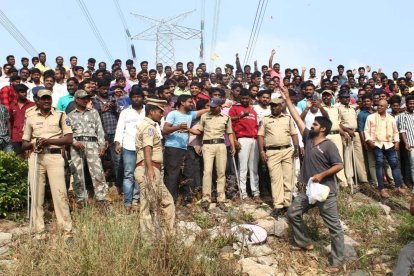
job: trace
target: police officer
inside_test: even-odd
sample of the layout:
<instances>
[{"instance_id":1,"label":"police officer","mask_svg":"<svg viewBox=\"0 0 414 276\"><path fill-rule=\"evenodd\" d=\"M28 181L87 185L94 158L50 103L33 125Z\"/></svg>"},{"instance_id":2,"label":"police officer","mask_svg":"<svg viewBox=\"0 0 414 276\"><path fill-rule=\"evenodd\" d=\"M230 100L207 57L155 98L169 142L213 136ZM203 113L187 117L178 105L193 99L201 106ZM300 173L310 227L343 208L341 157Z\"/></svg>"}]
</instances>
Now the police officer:
<instances>
[{"instance_id":1,"label":"police officer","mask_svg":"<svg viewBox=\"0 0 414 276\"><path fill-rule=\"evenodd\" d=\"M349 92L345 90L340 90L339 97L341 105L339 106L340 120L340 126L344 131L343 141L344 147L344 163L345 173L347 180L349 186L354 184L352 177L354 177L353 163L352 158L354 158L359 182L368 182L364 159L362 146L360 138L357 127L357 116L355 108L350 105L350 96ZM356 154L353 157L353 151Z\"/></svg>"},{"instance_id":2,"label":"police officer","mask_svg":"<svg viewBox=\"0 0 414 276\"><path fill-rule=\"evenodd\" d=\"M232 129L230 117L221 113L221 106L226 101L221 98L216 97L212 99L209 112L202 115L200 120L199 131L203 133L203 159L204 163L203 182L202 193L203 191L203 200L201 207L206 211L208 211L211 200L212 173L214 160L215 160L217 175L217 207L226 212L228 208L224 205L225 197L225 172L227 160L227 153L226 146L224 142L224 134L228 133L231 146L230 152L233 156L235 153L235 147L233 130Z\"/></svg>"},{"instance_id":3,"label":"police officer","mask_svg":"<svg viewBox=\"0 0 414 276\"><path fill-rule=\"evenodd\" d=\"M86 201L88 197L87 193L84 189L85 183L83 160L86 160L92 180L95 196L98 201L105 202L108 188L104 175L100 157L105 153L105 147L104 132L98 111L87 107L91 100L91 95L83 90L77 90L74 95L76 106L75 110L72 111L67 115L71 122L74 137L71 149L71 158L73 165L76 169L74 175L74 190L79 202Z\"/></svg>"},{"instance_id":4,"label":"police officer","mask_svg":"<svg viewBox=\"0 0 414 276\"><path fill-rule=\"evenodd\" d=\"M145 108L146 117L139 126L135 140L137 156L137 166L134 173L136 181L140 187L140 226L141 236L148 241L165 236L168 234L172 234L174 230L175 210L174 202L172 196L164 184L162 173L163 159L161 135L157 129L157 125L163 116L164 106L168 103L164 100L148 98Z\"/></svg>"},{"instance_id":5,"label":"police officer","mask_svg":"<svg viewBox=\"0 0 414 276\"><path fill-rule=\"evenodd\" d=\"M31 213L32 215L34 229L38 236L37 237L42 238L45 230L45 226L43 218L44 212L43 208L46 178L48 178L52 195L58 226L62 228L69 237L71 235L72 227L72 221L70 215L64 178L64 161L62 155L62 146L71 144L73 140L72 131L70 125L70 121L65 114L52 108L52 92L43 88L37 95L38 99L37 106L26 119L22 140L23 142L22 146L23 150L35 150L31 154L29 160L29 169L31 173L31 189L33 201Z\"/></svg>"},{"instance_id":6,"label":"police officer","mask_svg":"<svg viewBox=\"0 0 414 276\"><path fill-rule=\"evenodd\" d=\"M344 131L339 127L340 121L340 115L338 107L332 105L332 101L333 93L331 90L323 90L321 94L322 96L322 105L323 109L327 112L332 123L331 133L327 137L327 139L330 139L337 147L342 160L343 160L343 145L341 135L344 135ZM347 182L344 171L343 169L337 173L336 176L339 185L343 187L348 187Z\"/></svg>"},{"instance_id":7,"label":"police officer","mask_svg":"<svg viewBox=\"0 0 414 276\"><path fill-rule=\"evenodd\" d=\"M284 100L280 98L275 98L270 101L271 111L271 115L268 115L263 118L258 132L258 144L262 161L268 165L271 181L271 187L274 211L270 214L276 218L290 206L292 199L293 155L297 155L299 150L299 145L297 133L294 123L290 115L282 113ZM291 147L291 138L293 142L294 148Z\"/></svg>"}]
</instances>

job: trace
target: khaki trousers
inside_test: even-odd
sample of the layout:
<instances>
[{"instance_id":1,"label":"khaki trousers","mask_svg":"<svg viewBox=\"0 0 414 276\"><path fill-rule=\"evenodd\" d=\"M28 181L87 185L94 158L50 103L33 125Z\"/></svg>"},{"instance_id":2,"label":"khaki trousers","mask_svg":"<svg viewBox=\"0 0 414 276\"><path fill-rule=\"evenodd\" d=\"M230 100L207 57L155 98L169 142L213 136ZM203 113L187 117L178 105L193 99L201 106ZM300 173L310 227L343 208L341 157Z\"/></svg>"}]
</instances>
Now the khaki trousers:
<instances>
[{"instance_id":1,"label":"khaki trousers","mask_svg":"<svg viewBox=\"0 0 414 276\"><path fill-rule=\"evenodd\" d=\"M137 182L140 188L140 230L142 239L151 242L155 241L160 238L169 236L174 234L175 208L174 202L172 196L164 184L160 170L154 167L155 177L155 181L145 181L144 177L145 175L145 166L137 166L134 175Z\"/></svg>"},{"instance_id":2,"label":"khaki trousers","mask_svg":"<svg viewBox=\"0 0 414 276\"><path fill-rule=\"evenodd\" d=\"M215 160L216 171L217 173L217 202L225 202L225 172L227 160L227 151L226 147L224 143L221 144L203 144L203 159L204 163L203 182L202 193L203 191L203 201L211 202L211 195L212 177L213 165Z\"/></svg>"},{"instance_id":3,"label":"khaki trousers","mask_svg":"<svg viewBox=\"0 0 414 276\"><path fill-rule=\"evenodd\" d=\"M72 231L72 222L69 208L65 181L64 172L64 158L59 154L38 154L37 165L37 178L35 181L35 169L36 153L31 153L29 160L29 169L31 176L30 186L32 197L35 196L36 201L31 208L33 217L34 229L36 233L40 233L45 230L44 217L44 199L45 193L46 175L48 178L58 225L63 230L68 232Z\"/></svg>"},{"instance_id":4,"label":"khaki trousers","mask_svg":"<svg viewBox=\"0 0 414 276\"><path fill-rule=\"evenodd\" d=\"M354 149L355 156L353 156L353 151L351 146L351 142L347 145L343 138L344 152L344 160L345 174L349 185L354 184L353 178L354 174L353 163L352 158L355 158L356 169L358 178L358 182L368 182L365 164L364 159L363 150L361 142L359 133L355 132L355 136L352 138Z\"/></svg>"},{"instance_id":5,"label":"khaki trousers","mask_svg":"<svg viewBox=\"0 0 414 276\"><path fill-rule=\"evenodd\" d=\"M341 158L344 162L344 149L342 139L340 134L339 133L337 134L331 134L327 136L327 139L330 139L337 147ZM337 180L339 185L344 186L348 186L347 184L347 180L345 174L345 170L343 169L337 173L336 176Z\"/></svg>"},{"instance_id":6,"label":"khaki trousers","mask_svg":"<svg viewBox=\"0 0 414 276\"><path fill-rule=\"evenodd\" d=\"M271 187L273 203L273 208L281 208L290 206L292 199L292 183L293 169L292 164L293 160L292 156L293 154L293 150L291 146L290 148L279 150L270 150L266 151L267 161L268 166L271 180Z\"/></svg>"}]
</instances>

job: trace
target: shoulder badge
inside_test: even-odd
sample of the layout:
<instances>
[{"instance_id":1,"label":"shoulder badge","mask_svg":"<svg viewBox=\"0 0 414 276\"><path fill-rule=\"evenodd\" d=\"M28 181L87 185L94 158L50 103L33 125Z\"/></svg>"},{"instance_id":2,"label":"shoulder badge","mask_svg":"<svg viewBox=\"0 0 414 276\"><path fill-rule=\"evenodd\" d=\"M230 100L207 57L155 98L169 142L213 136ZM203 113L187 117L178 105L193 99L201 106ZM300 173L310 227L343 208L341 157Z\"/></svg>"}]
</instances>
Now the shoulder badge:
<instances>
[{"instance_id":1,"label":"shoulder badge","mask_svg":"<svg viewBox=\"0 0 414 276\"><path fill-rule=\"evenodd\" d=\"M65 122L67 126L71 126L71 122L69 118L66 118Z\"/></svg>"},{"instance_id":2,"label":"shoulder badge","mask_svg":"<svg viewBox=\"0 0 414 276\"><path fill-rule=\"evenodd\" d=\"M154 129L152 128L148 128L148 135L150 136L154 136Z\"/></svg>"}]
</instances>

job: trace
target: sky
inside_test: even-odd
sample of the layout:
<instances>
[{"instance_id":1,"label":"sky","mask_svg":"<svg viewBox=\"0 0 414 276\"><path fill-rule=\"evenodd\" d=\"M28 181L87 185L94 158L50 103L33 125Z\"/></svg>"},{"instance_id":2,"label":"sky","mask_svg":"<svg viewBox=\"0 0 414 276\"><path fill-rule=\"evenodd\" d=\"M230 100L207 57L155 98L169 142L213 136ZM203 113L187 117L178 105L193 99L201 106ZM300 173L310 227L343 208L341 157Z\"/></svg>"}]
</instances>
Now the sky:
<instances>
[{"instance_id":1,"label":"sky","mask_svg":"<svg viewBox=\"0 0 414 276\"><path fill-rule=\"evenodd\" d=\"M381 68L390 78L392 70L402 73L413 70L414 51L412 49L411 19L414 8L414 0L384 0L370 1L350 0L346 1L306 0L270 0L268 4L250 66L257 59L259 66L267 64L271 50L276 49L275 62L281 63L281 69L288 68L316 67L318 73L329 68L335 71L338 64L343 64L347 70L369 65L374 70ZM49 64L54 65L54 58L59 55L64 56L65 64L69 64L69 57L73 55L78 56L78 64L86 66L87 59L92 56L98 61L109 61L82 13L77 0L43 0L39 1L25 0L18 1L0 0L0 8L38 52L46 52ZM212 61L211 45L215 0L205 0L205 30L204 35L205 61L209 71L212 65L221 66L235 62L235 54L238 52L243 62L259 0L248 1L226 0L220 1L220 10L218 18L217 41L214 53L217 59ZM193 10L195 11L178 24L187 27L200 29L202 0L180 1L166 1L118 0L132 36L152 26L133 16L131 12L159 19ZM86 5L113 57L120 58L123 62L130 57L129 42L126 38L122 22L118 14L113 0L84 0ZM6 30L0 25L0 64L5 63L5 57L10 54L15 55L17 64L21 58L30 56ZM175 60L185 62L192 60L198 65L200 40L175 41ZM138 63L143 60L148 60L151 68L155 68L155 41L134 40Z\"/></svg>"}]
</instances>

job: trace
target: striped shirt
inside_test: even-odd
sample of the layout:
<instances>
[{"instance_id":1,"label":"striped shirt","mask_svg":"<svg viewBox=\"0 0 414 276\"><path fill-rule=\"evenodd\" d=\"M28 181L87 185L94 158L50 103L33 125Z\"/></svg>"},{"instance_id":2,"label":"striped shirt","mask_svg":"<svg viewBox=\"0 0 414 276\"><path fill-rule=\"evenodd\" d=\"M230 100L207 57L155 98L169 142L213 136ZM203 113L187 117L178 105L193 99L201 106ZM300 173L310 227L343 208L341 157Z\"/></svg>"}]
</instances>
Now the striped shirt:
<instances>
[{"instance_id":1,"label":"striped shirt","mask_svg":"<svg viewBox=\"0 0 414 276\"><path fill-rule=\"evenodd\" d=\"M407 139L407 141L410 146L410 147L414 147L414 112L410 113L406 111L406 112L403 113L399 115L399 129L400 133L406 133Z\"/></svg>"}]
</instances>

